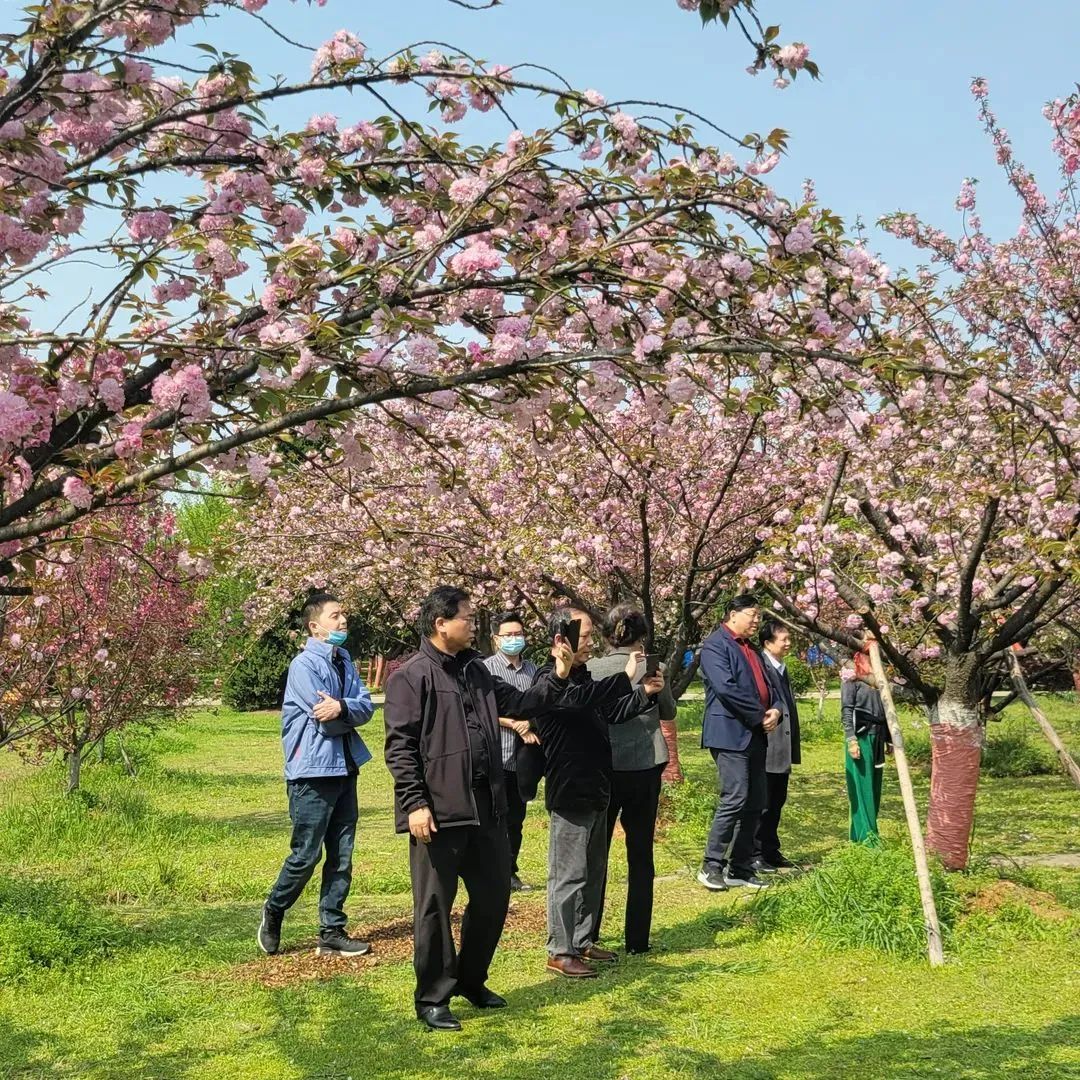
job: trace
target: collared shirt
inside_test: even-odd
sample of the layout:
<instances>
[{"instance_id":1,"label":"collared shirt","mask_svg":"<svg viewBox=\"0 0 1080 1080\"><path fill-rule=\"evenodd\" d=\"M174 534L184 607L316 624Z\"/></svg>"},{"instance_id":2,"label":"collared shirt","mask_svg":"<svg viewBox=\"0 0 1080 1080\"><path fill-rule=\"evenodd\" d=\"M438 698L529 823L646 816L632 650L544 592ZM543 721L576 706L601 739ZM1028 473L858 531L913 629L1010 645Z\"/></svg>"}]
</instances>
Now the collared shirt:
<instances>
[{"instance_id":1,"label":"collared shirt","mask_svg":"<svg viewBox=\"0 0 1080 1080\"><path fill-rule=\"evenodd\" d=\"M745 657L749 666L761 701L766 710L770 707L771 697L758 653L745 638L737 636L725 625L724 630L738 646Z\"/></svg>"},{"instance_id":2,"label":"collared shirt","mask_svg":"<svg viewBox=\"0 0 1080 1080\"><path fill-rule=\"evenodd\" d=\"M522 660L518 666L514 667L500 650L485 659L484 663L493 676L521 690L527 690L533 685L538 669L536 665L527 660ZM520 739L514 730L500 726L501 749L504 770L516 771L516 754Z\"/></svg>"},{"instance_id":3,"label":"collared shirt","mask_svg":"<svg viewBox=\"0 0 1080 1080\"><path fill-rule=\"evenodd\" d=\"M763 649L762 651L767 660L771 663L775 670L784 675L786 671L786 667L783 661L777 660L767 649Z\"/></svg>"}]
</instances>

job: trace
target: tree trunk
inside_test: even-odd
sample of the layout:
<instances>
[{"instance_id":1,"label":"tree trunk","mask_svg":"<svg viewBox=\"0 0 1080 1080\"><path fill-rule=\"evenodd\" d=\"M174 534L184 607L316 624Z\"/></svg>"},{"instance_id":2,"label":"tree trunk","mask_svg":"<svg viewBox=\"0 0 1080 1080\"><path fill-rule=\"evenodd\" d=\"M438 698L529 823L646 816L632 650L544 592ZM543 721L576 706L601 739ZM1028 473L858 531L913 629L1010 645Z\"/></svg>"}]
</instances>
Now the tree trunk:
<instances>
[{"instance_id":1,"label":"tree trunk","mask_svg":"<svg viewBox=\"0 0 1080 1080\"><path fill-rule=\"evenodd\" d=\"M824 722L825 710L825 703L827 696L827 681L823 681L819 688L816 712L816 719L819 725Z\"/></svg>"},{"instance_id":2,"label":"tree trunk","mask_svg":"<svg viewBox=\"0 0 1080 1080\"><path fill-rule=\"evenodd\" d=\"M978 701L975 696L967 699L950 697L947 683L945 695L930 709L932 753L932 775L927 826L927 846L939 856L947 870L961 870L967 867L984 735L979 719Z\"/></svg>"},{"instance_id":3,"label":"tree trunk","mask_svg":"<svg viewBox=\"0 0 1080 1080\"><path fill-rule=\"evenodd\" d=\"M81 747L73 751L69 751L66 755L68 774L65 790L65 794L69 795L78 790L80 782L82 758Z\"/></svg>"},{"instance_id":4,"label":"tree trunk","mask_svg":"<svg viewBox=\"0 0 1080 1080\"><path fill-rule=\"evenodd\" d=\"M662 773L662 780L666 783L684 783L684 776L681 769L678 746L676 721L661 721L661 731L668 749L669 759Z\"/></svg>"},{"instance_id":5,"label":"tree trunk","mask_svg":"<svg viewBox=\"0 0 1080 1080\"><path fill-rule=\"evenodd\" d=\"M1080 767L1070 754L1054 728L1049 722L1027 685L1015 651L1009 649L1006 654L1011 678L1017 694L1028 708L1043 733L1054 748L1064 769L1076 786L1080 789Z\"/></svg>"}]
</instances>

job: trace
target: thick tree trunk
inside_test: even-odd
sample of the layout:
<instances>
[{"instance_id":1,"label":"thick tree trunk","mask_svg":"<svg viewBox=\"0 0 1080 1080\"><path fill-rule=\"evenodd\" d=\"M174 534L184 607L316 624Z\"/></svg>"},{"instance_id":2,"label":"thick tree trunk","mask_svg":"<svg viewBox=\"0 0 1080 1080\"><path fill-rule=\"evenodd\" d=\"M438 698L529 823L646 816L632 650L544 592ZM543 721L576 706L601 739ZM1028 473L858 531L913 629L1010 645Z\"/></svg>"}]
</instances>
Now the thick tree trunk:
<instances>
[{"instance_id":1,"label":"thick tree trunk","mask_svg":"<svg viewBox=\"0 0 1080 1080\"><path fill-rule=\"evenodd\" d=\"M938 854L947 870L961 870L967 866L984 735L980 722L977 698L950 698L947 684L946 693L930 710L932 752L932 774L927 829L927 847Z\"/></svg>"}]
</instances>

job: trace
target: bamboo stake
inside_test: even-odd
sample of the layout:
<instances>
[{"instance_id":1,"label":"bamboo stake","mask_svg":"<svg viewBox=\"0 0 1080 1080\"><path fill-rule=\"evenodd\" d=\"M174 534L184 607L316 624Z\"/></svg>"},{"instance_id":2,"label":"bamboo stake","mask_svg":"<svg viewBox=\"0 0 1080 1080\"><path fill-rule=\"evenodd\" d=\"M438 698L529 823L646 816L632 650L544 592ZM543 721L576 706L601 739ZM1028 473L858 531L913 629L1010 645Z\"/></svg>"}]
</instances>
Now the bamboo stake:
<instances>
[{"instance_id":1,"label":"bamboo stake","mask_svg":"<svg viewBox=\"0 0 1080 1080\"><path fill-rule=\"evenodd\" d=\"M1027 685L1015 651L1007 648L1006 655L1011 679L1017 694L1028 708L1043 733L1054 748L1065 770L1076 786L1080 789L1080 766L1070 754L1055 730L1046 717Z\"/></svg>"},{"instance_id":2,"label":"bamboo stake","mask_svg":"<svg viewBox=\"0 0 1080 1080\"><path fill-rule=\"evenodd\" d=\"M869 640L868 645L871 664L883 702L893 747L893 755L900 784L907 823L912 846L926 929L929 962L932 967L944 964L943 946L939 921L932 889L925 846L906 752L893 698L876 640Z\"/></svg>"}]
</instances>

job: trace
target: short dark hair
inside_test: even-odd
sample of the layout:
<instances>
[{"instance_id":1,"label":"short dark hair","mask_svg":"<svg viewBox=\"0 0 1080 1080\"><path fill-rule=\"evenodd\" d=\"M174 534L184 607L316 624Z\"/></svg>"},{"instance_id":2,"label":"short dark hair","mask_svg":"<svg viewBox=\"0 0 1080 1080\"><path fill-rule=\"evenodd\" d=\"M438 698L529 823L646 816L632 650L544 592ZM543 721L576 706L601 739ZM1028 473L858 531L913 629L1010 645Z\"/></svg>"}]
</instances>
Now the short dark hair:
<instances>
[{"instance_id":1,"label":"short dark hair","mask_svg":"<svg viewBox=\"0 0 1080 1080\"><path fill-rule=\"evenodd\" d=\"M735 596L725 605L725 620L731 613L753 607L759 607L759 602L756 596L750 593L743 593Z\"/></svg>"},{"instance_id":2,"label":"short dark hair","mask_svg":"<svg viewBox=\"0 0 1080 1080\"><path fill-rule=\"evenodd\" d=\"M442 585L433 589L421 602L418 619L418 628L421 635L427 639L435 633L436 620L440 618L451 619L456 617L461 603L466 602L471 598L467 592L457 587Z\"/></svg>"},{"instance_id":3,"label":"short dark hair","mask_svg":"<svg viewBox=\"0 0 1080 1080\"><path fill-rule=\"evenodd\" d=\"M642 640L648 636L648 627L643 613L635 604L623 603L612 608L604 618L604 636L614 648L620 648Z\"/></svg>"},{"instance_id":4,"label":"short dark hair","mask_svg":"<svg viewBox=\"0 0 1080 1080\"><path fill-rule=\"evenodd\" d=\"M326 606L331 603L341 603L337 597L325 591L318 591L310 594L307 598L301 612L302 628L307 631L310 622L317 620Z\"/></svg>"},{"instance_id":5,"label":"short dark hair","mask_svg":"<svg viewBox=\"0 0 1080 1080\"><path fill-rule=\"evenodd\" d=\"M508 623L520 623L524 629L524 621L519 611L508 609L497 614L491 621L492 633L496 633L503 624Z\"/></svg>"},{"instance_id":6,"label":"short dark hair","mask_svg":"<svg viewBox=\"0 0 1080 1080\"><path fill-rule=\"evenodd\" d=\"M789 629L786 625L771 617L766 617L763 621L758 634L758 639L761 646L764 646L775 639L776 635L781 631Z\"/></svg>"}]
</instances>

